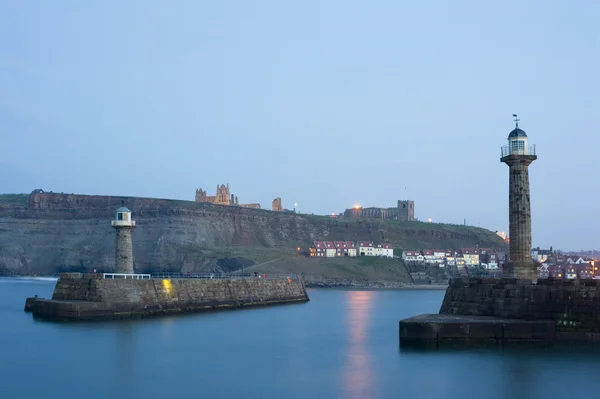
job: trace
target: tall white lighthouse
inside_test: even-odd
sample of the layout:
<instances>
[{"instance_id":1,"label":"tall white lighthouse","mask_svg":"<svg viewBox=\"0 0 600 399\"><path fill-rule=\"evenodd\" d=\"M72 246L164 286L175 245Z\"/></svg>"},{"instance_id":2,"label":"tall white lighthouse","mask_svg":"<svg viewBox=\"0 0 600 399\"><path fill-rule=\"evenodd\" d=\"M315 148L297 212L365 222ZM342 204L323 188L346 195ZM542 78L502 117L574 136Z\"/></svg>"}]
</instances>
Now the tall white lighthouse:
<instances>
[{"instance_id":1,"label":"tall white lighthouse","mask_svg":"<svg viewBox=\"0 0 600 399\"><path fill-rule=\"evenodd\" d=\"M111 221L111 225L116 231L116 260L114 273L132 274L134 273L132 248L132 232L136 225L135 221L132 220L131 211L125 207L122 201L121 207L116 210L115 219Z\"/></svg>"}]
</instances>

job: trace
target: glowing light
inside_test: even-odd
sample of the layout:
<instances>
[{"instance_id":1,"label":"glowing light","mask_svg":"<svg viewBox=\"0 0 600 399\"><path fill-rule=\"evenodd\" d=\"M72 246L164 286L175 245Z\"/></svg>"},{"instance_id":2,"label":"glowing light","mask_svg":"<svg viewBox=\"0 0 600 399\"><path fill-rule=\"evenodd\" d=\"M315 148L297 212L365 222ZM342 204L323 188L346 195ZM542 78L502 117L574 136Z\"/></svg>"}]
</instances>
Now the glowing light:
<instances>
[{"instance_id":1,"label":"glowing light","mask_svg":"<svg viewBox=\"0 0 600 399\"><path fill-rule=\"evenodd\" d=\"M430 219L429 217L428 222L431 223L432 221L431 217Z\"/></svg>"},{"instance_id":2,"label":"glowing light","mask_svg":"<svg viewBox=\"0 0 600 399\"><path fill-rule=\"evenodd\" d=\"M374 305L375 296L374 292L364 291L355 291L347 294L347 326L349 345L348 350L348 360L344 374L344 388L346 392L345 397L350 399L357 398L366 398L365 394L372 391L373 379L373 361L367 348L368 337L370 321L369 319L375 304Z\"/></svg>"},{"instance_id":3,"label":"glowing light","mask_svg":"<svg viewBox=\"0 0 600 399\"><path fill-rule=\"evenodd\" d=\"M162 282L163 288L169 295L172 291L172 287L171 280L167 279L163 279Z\"/></svg>"},{"instance_id":4,"label":"glowing light","mask_svg":"<svg viewBox=\"0 0 600 399\"><path fill-rule=\"evenodd\" d=\"M360 204L355 204L354 209L358 209L357 210L361 208Z\"/></svg>"}]
</instances>

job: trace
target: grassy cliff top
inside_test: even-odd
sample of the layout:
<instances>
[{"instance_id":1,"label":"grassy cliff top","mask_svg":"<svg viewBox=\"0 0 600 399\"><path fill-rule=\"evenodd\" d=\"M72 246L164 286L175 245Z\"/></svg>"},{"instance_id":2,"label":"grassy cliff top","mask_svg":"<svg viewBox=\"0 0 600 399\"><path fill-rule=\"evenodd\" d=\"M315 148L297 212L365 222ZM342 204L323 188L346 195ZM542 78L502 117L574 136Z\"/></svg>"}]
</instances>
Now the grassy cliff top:
<instances>
[{"instance_id":1,"label":"grassy cliff top","mask_svg":"<svg viewBox=\"0 0 600 399\"><path fill-rule=\"evenodd\" d=\"M26 206L27 204L29 195L27 194L0 194L0 207L3 206L9 205L14 206Z\"/></svg>"}]
</instances>

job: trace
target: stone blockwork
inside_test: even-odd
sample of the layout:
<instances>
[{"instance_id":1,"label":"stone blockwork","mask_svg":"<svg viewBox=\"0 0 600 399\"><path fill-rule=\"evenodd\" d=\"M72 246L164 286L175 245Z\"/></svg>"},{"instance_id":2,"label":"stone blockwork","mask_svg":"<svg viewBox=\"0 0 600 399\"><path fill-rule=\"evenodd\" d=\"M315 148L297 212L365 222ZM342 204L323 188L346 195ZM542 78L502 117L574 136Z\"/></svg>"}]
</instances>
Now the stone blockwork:
<instances>
[{"instance_id":1,"label":"stone blockwork","mask_svg":"<svg viewBox=\"0 0 600 399\"><path fill-rule=\"evenodd\" d=\"M192 312L221 309L303 302L308 301L308 296L301 280L239 279L161 279L143 280L105 279L99 274L65 273L58 279L52 300L38 299L26 304L33 312L35 316L59 320L75 320L143 317L166 314Z\"/></svg>"},{"instance_id":2,"label":"stone blockwork","mask_svg":"<svg viewBox=\"0 0 600 399\"><path fill-rule=\"evenodd\" d=\"M532 239L531 234L531 220L530 189L528 167L537 157L534 155L509 155L501 159L509 166L509 221L510 255L511 262L506 266L504 275L512 278L527 279L532 280L536 279L536 270L533 262L531 258Z\"/></svg>"},{"instance_id":3,"label":"stone blockwork","mask_svg":"<svg viewBox=\"0 0 600 399\"><path fill-rule=\"evenodd\" d=\"M475 346L480 347L501 347L512 346L516 344L524 344L545 346L556 339L555 323L551 321L533 321L480 316L458 316L443 314L426 314L399 321L400 340L404 345L421 346L434 348Z\"/></svg>"},{"instance_id":4,"label":"stone blockwork","mask_svg":"<svg viewBox=\"0 0 600 399\"><path fill-rule=\"evenodd\" d=\"M507 279L470 279L452 279L446 293L440 310L440 314L468 316L487 316L510 319L531 320L551 320L556 322L556 332L595 333L600 333L600 280L553 280L549 279L539 280L536 285L527 280Z\"/></svg>"},{"instance_id":5,"label":"stone blockwork","mask_svg":"<svg viewBox=\"0 0 600 399\"><path fill-rule=\"evenodd\" d=\"M116 228L116 250L115 269L115 273L121 273L134 274L134 267L132 237L133 227L120 226Z\"/></svg>"}]
</instances>

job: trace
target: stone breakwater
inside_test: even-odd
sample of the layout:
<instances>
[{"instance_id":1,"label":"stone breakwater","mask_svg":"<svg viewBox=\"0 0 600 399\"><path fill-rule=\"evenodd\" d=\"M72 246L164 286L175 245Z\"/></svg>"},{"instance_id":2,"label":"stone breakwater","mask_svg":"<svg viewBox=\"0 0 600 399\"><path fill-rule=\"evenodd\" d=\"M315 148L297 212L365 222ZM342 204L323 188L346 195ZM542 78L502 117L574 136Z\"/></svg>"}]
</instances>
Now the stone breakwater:
<instances>
[{"instance_id":1,"label":"stone breakwater","mask_svg":"<svg viewBox=\"0 0 600 399\"><path fill-rule=\"evenodd\" d=\"M482 345L501 346L512 343L543 344L567 344L579 342L600 343L600 280L561 280L543 279L534 284L529 280L511 279L486 279L469 278L465 279L452 279L446 293L439 313L417 316L399 321L400 343L439 346L443 345L478 346Z\"/></svg>"},{"instance_id":2,"label":"stone breakwater","mask_svg":"<svg viewBox=\"0 0 600 399\"><path fill-rule=\"evenodd\" d=\"M302 281L287 279L276 280L264 279L149 279L145 280L125 279L105 279L99 274L63 273L57 282L52 299L27 298L25 310L30 311L37 317L60 321L81 320L134 318L225 309L232 309L282 304L307 302L309 299Z\"/></svg>"}]
</instances>

